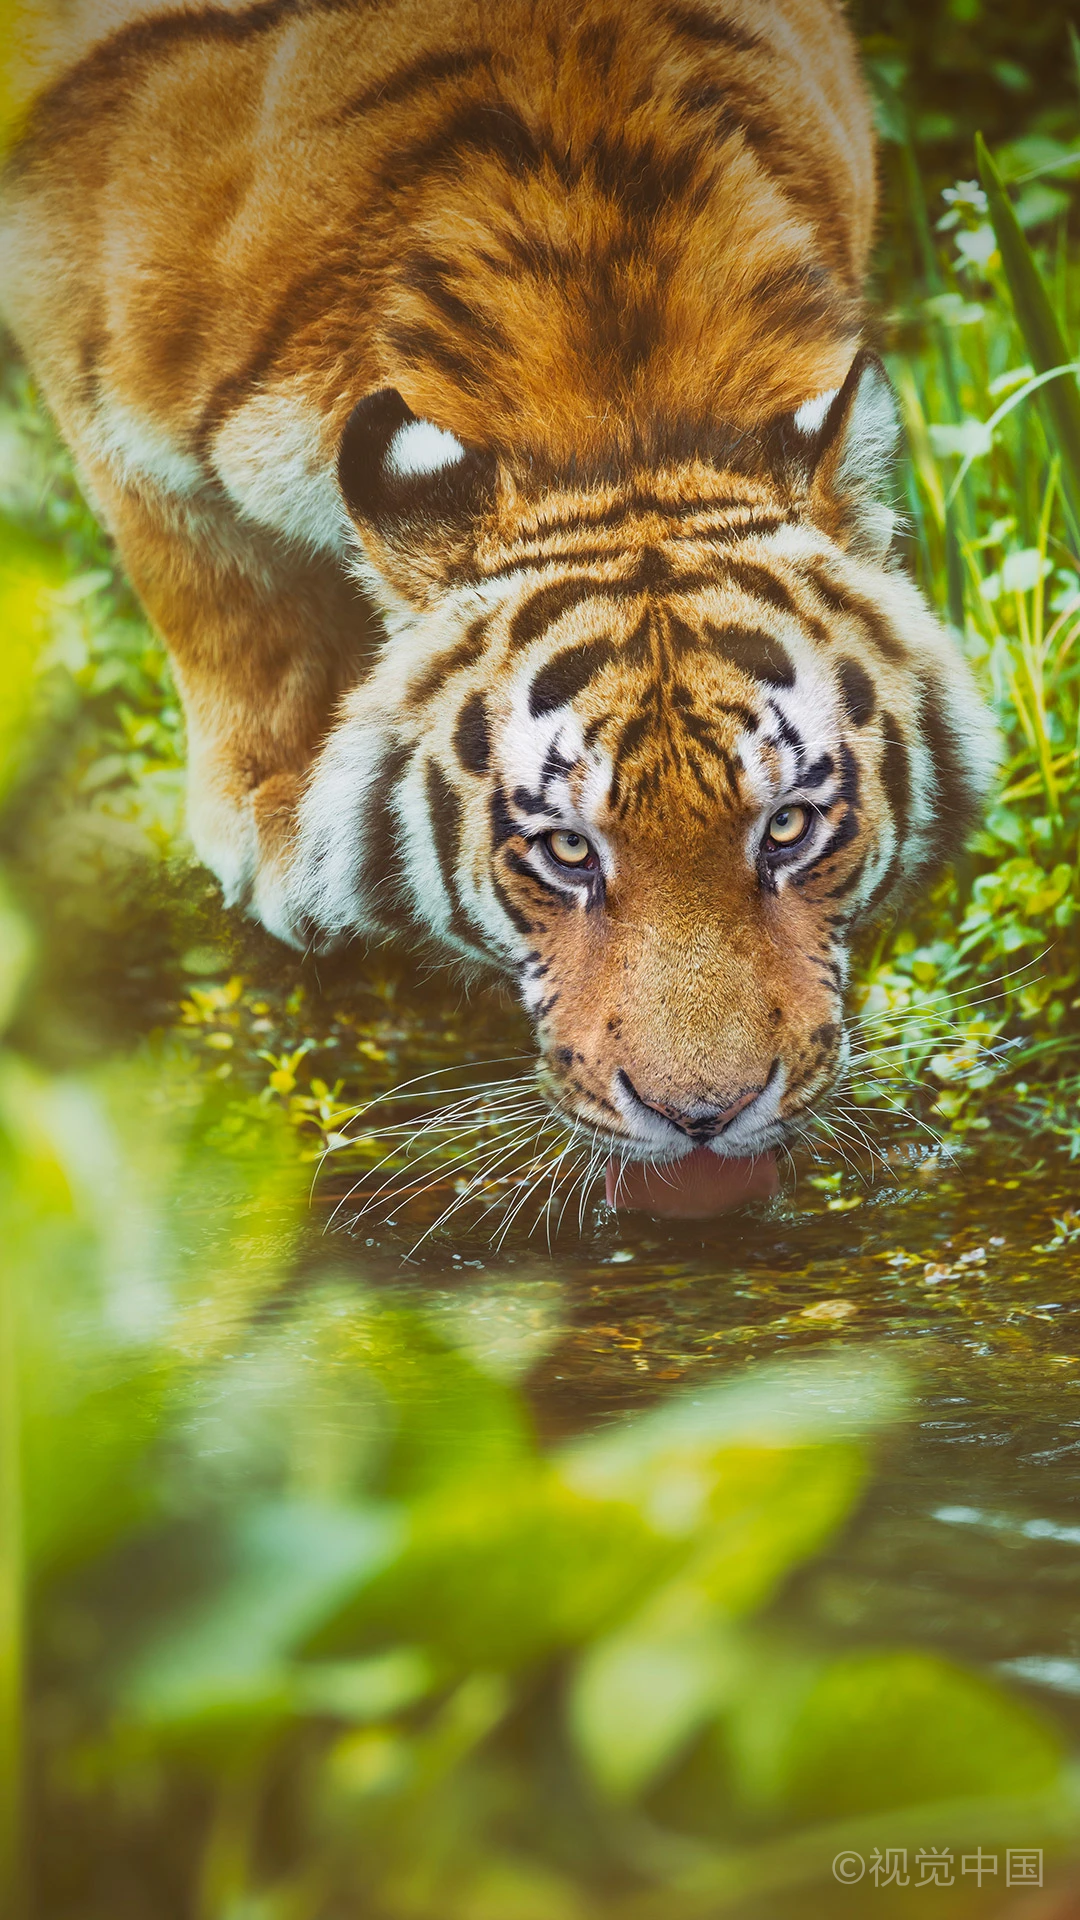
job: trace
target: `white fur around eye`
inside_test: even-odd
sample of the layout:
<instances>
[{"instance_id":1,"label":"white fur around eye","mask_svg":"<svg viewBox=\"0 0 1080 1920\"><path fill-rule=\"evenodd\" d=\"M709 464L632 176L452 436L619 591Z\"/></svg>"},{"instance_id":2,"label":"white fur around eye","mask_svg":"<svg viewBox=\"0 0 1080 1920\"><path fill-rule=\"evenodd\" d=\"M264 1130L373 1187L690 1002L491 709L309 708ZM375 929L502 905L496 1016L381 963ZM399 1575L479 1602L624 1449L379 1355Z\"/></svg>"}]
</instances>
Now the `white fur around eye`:
<instances>
[{"instance_id":1,"label":"white fur around eye","mask_svg":"<svg viewBox=\"0 0 1080 1920\"><path fill-rule=\"evenodd\" d=\"M829 408L839 389L832 389L803 403L794 414L794 422L797 429L805 435L810 436L818 432L824 421Z\"/></svg>"},{"instance_id":2,"label":"white fur around eye","mask_svg":"<svg viewBox=\"0 0 1080 1920\"><path fill-rule=\"evenodd\" d=\"M397 477L406 478L436 473L458 463L465 457L465 449L454 435L439 428L431 422L417 419L408 422L398 429L390 443L386 457L386 468Z\"/></svg>"}]
</instances>

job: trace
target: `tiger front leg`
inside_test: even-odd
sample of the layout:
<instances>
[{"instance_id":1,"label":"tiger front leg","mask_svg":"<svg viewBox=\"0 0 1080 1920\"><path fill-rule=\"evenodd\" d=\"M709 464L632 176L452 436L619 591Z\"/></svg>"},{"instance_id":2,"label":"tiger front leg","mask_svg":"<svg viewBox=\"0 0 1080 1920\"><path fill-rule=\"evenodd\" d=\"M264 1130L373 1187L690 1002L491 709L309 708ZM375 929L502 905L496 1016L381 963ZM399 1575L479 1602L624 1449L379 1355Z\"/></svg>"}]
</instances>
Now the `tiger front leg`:
<instances>
[{"instance_id":1,"label":"tiger front leg","mask_svg":"<svg viewBox=\"0 0 1080 1920\"><path fill-rule=\"evenodd\" d=\"M288 897L287 871L294 838L297 808L318 748L330 729L339 697L359 677L371 635L371 615L356 588L332 559L313 558L240 520L219 502L181 505L126 492L103 502L130 578L169 650L185 713L188 736L188 829L197 855L220 880L227 903L243 905L278 937L300 946L306 934Z\"/></svg>"}]
</instances>

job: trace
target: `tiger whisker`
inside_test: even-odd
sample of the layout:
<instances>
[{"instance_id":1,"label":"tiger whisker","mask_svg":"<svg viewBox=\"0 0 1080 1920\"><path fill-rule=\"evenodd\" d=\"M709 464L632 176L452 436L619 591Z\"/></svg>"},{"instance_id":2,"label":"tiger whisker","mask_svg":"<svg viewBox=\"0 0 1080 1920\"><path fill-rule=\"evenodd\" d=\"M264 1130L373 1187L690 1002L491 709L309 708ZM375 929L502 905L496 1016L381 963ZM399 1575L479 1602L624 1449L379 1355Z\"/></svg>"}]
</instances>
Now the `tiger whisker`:
<instances>
[{"instance_id":1,"label":"tiger whisker","mask_svg":"<svg viewBox=\"0 0 1080 1920\"><path fill-rule=\"evenodd\" d=\"M472 1156L469 1150L463 1150L439 1166L431 1179L427 1179L427 1169L424 1176L417 1176L396 1189L397 1205L413 1200L448 1177L455 1166L467 1162ZM532 1124L531 1120L507 1136L502 1134L486 1159L477 1170L477 1178L481 1175L490 1161L497 1160L509 1141L514 1144L507 1151L514 1151L524 1135L528 1133ZM377 1188L357 1214L358 1219L369 1213L387 1191L395 1189L394 1177L391 1173ZM439 1149L435 1145L416 1157L417 1161L428 1158ZM356 1183L346 1198L350 1198L363 1184L362 1180Z\"/></svg>"},{"instance_id":2,"label":"tiger whisker","mask_svg":"<svg viewBox=\"0 0 1080 1920\"><path fill-rule=\"evenodd\" d=\"M520 1151L522 1136L530 1132L531 1124L519 1129L513 1144L502 1154L494 1153L474 1177L474 1184L481 1179L490 1180L498 1168ZM410 1249L405 1257L411 1258L419 1247L455 1212L465 1199L466 1195L456 1195L445 1210L429 1225ZM528 1164L528 1155L522 1163L522 1167ZM438 1184L437 1179L428 1185ZM491 1209L486 1209L481 1218Z\"/></svg>"},{"instance_id":3,"label":"tiger whisker","mask_svg":"<svg viewBox=\"0 0 1080 1920\"><path fill-rule=\"evenodd\" d=\"M512 1225L528 1201L543 1181L550 1166L550 1161L544 1156L539 1156L541 1161L539 1171L524 1189L522 1193L509 1210L494 1243L497 1249L501 1248Z\"/></svg>"},{"instance_id":4,"label":"tiger whisker","mask_svg":"<svg viewBox=\"0 0 1080 1920\"><path fill-rule=\"evenodd\" d=\"M532 1082L532 1076L517 1076L510 1083L490 1082L487 1086L508 1085L508 1091L497 1099L487 1101L486 1105L492 1109L497 1109L516 1098L520 1098L526 1086ZM386 1126L367 1130L364 1136L376 1139L388 1138L395 1133L407 1133L410 1129L410 1123L394 1123ZM475 1102L463 1100L436 1110L430 1120L435 1125L440 1116L448 1116L475 1103L480 1111L480 1095ZM332 1151L328 1148L320 1156L312 1181L312 1194L315 1189L320 1175ZM358 1118L362 1118L378 1104L377 1100L369 1103L364 1109L354 1110L348 1125ZM344 1149L337 1147L332 1152L339 1153Z\"/></svg>"},{"instance_id":5,"label":"tiger whisker","mask_svg":"<svg viewBox=\"0 0 1080 1920\"><path fill-rule=\"evenodd\" d=\"M571 1205L578 1186L579 1178L588 1179L591 1162L591 1152L586 1143L578 1139L577 1144L578 1150L572 1163L559 1185L566 1184L566 1191L563 1197L556 1220L555 1231L557 1235L561 1229L567 1208Z\"/></svg>"},{"instance_id":6,"label":"tiger whisker","mask_svg":"<svg viewBox=\"0 0 1080 1920\"><path fill-rule=\"evenodd\" d=\"M466 1062L430 1070L382 1091L355 1109L353 1117L359 1117L381 1103L402 1098L407 1092L410 1098L427 1097L418 1090L431 1080L442 1076L467 1070L472 1063ZM522 1082L533 1079L533 1074L521 1074L474 1084L481 1089L493 1086L504 1086L516 1079ZM498 1056L484 1064L490 1066L513 1062L532 1057L519 1053L505 1056ZM474 1090L466 1087L456 1091L465 1092Z\"/></svg>"},{"instance_id":7,"label":"tiger whisker","mask_svg":"<svg viewBox=\"0 0 1080 1920\"><path fill-rule=\"evenodd\" d=\"M546 1235L548 1250L551 1251L552 1239L551 1218L558 1190L564 1179L572 1178L576 1167L581 1163L578 1158L573 1159L570 1167L565 1175L560 1176L560 1169L574 1145L574 1139L571 1134L553 1164L551 1171L551 1183L548 1195L530 1230L530 1236L546 1213L547 1218ZM556 1234L561 1224L562 1213L565 1209L565 1203L556 1223Z\"/></svg>"}]
</instances>

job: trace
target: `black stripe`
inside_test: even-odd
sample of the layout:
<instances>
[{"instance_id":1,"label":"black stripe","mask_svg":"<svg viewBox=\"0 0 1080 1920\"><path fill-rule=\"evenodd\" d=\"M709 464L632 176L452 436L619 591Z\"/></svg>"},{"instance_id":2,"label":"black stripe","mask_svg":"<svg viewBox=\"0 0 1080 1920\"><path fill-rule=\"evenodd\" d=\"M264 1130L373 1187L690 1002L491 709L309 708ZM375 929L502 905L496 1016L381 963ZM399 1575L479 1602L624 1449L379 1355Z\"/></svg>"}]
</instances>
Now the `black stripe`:
<instances>
[{"instance_id":1,"label":"black stripe","mask_svg":"<svg viewBox=\"0 0 1080 1920\"><path fill-rule=\"evenodd\" d=\"M818 248L828 253L853 297L845 310L840 302L833 303L837 317L844 310L849 317L840 331L854 330L858 325L857 287L852 284L850 250L850 213L839 176L812 140L800 139L798 127L781 121L768 111L766 90L761 75L751 77L740 95L738 81L728 86L728 104L740 123L740 131L755 159L789 201L804 213L817 235Z\"/></svg>"},{"instance_id":2,"label":"black stripe","mask_svg":"<svg viewBox=\"0 0 1080 1920\"><path fill-rule=\"evenodd\" d=\"M716 753L727 752L718 745L710 720L692 711L680 713L680 718L687 731L701 744L709 746ZM713 704L712 711L729 715L738 718L748 732L756 732L759 722L758 715L741 703L717 701Z\"/></svg>"},{"instance_id":3,"label":"black stripe","mask_svg":"<svg viewBox=\"0 0 1080 1920\"><path fill-rule=\"evenodd\" d=\"M479 368L431 328L415 323L387 328L385 336L387 343L401 358L406 368L413 369L423 364L436 367L468 393L482 392L482 376Z\"/></svg>"},{"instance_id":4,"label":"black stripe","mask_svg":"<svg viewBox=\"0 0 1080 1920\"><path fill-rule=\"evenodd\" d=\"M763 600L778 610L801 618L797 604L785 584L765 568L749 562L732 561L724 565L721 584L731 584L751 597Z\"/></svg>"},{"instance_id":5,"label":"black stripe","mask_svg":"<svg viewBox=\"0 0 1080 1920\"><path fill-rule=\"evenodd\" d=\"M193 43L201 46L209 43L241 45L299 15L346 9L351 0L261 0L239 12L212 5L195 11L168 12L123 26L100 42L37 99L9 164L16 172L24 162L33 160L56 138L62 141L76 136L101 115L102 107L94 89L120 82L126 95L135 83L137 65Z\"/></svg>"},{"instance_id":6,"label":"black stripe","mask_svg":"<svg viewBox=\"0 0 1080 1920\"><path fill-rule=\"evenodd\" d=\"M877 703L876 691L872 678L858 661L850 657L846 657L839 662L838 671L843 702L848 716L857 728L862 728L873 718Z\"/></svg>"},{"instance_id":7,"label":"black stripe","mask_svg":"<svg viewBox=\"0 0 1080 1920\"><path fill-rule=\"evenodd\" d=\"M767 517L758 517L739 522L728 522L721 526L693 530L698 537L716 545L728 545L743 539L775 532L782 526L789 523L789 516L771 515Z\"/></svg>"},{"instance_id":8,"label":"black stripe","mask_svg":"<svg viewBox=\"0 0 1080 1920\"><path fill-rule=\"evenodd\" d=\"M831 754L825 753L807 769L800 779L800 785L809 789L817 788L825 783L830 777L834 771L834 762Z\"/></svg>"},{"instance_id":9,"label":"black stripe","mask_svg":"<svg viewBox=\"0 0 1080 1920\"><path fill-rule=\"evenodd\" d=\"M880 776L884 793L892 814L896 836L894 850L886 869L871 893L864 910L869 917L884 903L893 890L902 873L902 853L908 830L911 796L911 772L909 755L902 733L894 716L889 712L883 712L881 719L883 742Z\"/></svg>"},{"instance_id":10,"label":"black stripe","mask_svg":"<svg viewBox=\"0 0 1080 1920\"><path fill-rule=\"evenodd\" d=\"M535 932L534 924L520 911L509 897L496 874L492 872L490 876L491 885L496 898L506 917L519 933L528 936Z\"/></svg>"},{"instance_id":11,"label":"black stripe","mask_svg":"<svg viewBox=\"0 0 1080 1920\"><path fill-rule=\"evenodd\" d=\"M618 525L631 514L655 513L664 517L681 519L699 515L744 511L753 514L755 505L744 498L717 498L682 501L665 500L654 493L632 492L596 513L577 511L568 516L544 521L537 525L529 537L539 539L578 529ZM780 519L772 519L770 527L781 524Z\"/></svg>"},{"instance_id":12,"label":"black stripe","mask_svg":"<svg viewBox=\"0 0 1080 1920\"><path fill-rule=\"evenodd\" d=\"M462 331L477 335L493 346L507 352L511 350L511 342L499 323L480 313L452 289L449 282L456 272L454 265L424 252L416 252L407 258L398 276L399 284L418 293L446 319Z\"/></svg>"},{"instance_id":13,"label":"black stripe","mask_svg":"<svg viewBox=\"0 0 1080 1920\"><path fill-rule=\"evenodd\" d=\"M436 656L420 679L410 684L407 697L409 701L418 705L423 704L432 694L441 689L452 675L476 662L485 651L488 630L494 615L486 613L473 621L461 641L445 652Z\"/></svg>"},{"instance_id":14,"label":"black stripe","mask_svg":"<svg viewBox=\"0 0 1080 1920\"><path fill-rule=\"evenodd\" d=\"M802 763L805 753L805 743L800 733L788 720L776 703L770 700L769 706L775 722L777 733L787 746L793 749L800 764Z\"/></svg>"},{"instance_id":15,"label":"black stripe","mask_svg":"<svg viewBox=\"0 0 1080 1920\"><path fill-rule=\"evenodd\" d=\"M637 233L663 211L687 196L702 165L700 142L678 149L663 151L652 138L629 139L622 133L596 133L589 142L580 160L555 152L550 155L565 186L574 187L585 174L617 207Z\"/></svg>"},{"instance_id":16,"label":"black stripe","mask_svg":"<svg viewBox=\"0 0 1080 1920\"><path fill-rule=\"evenodd\" d=\"M740 121L732 109L725 88L714 82L695 81L681 87L674 102L681 112L692 114L709 114L712 124L711 131L718 140L724 140L741 130Z\"/></svg>"},{"instance_id":17,"label":"black stripe","mask_svg":"<svg viewBox=\"0 0 1080 1920\"><path fill-rule=\"evenodd\" d=\"M883 613L864 597L834 583L819 565L807 566L806 573L815 590L832 612L857 619L877 648L885 657L893 661L903 661L906 657L906 650Z\"/></svg>"},{"instance_id":18,"label":"black stripe","mask_svg":"<svg viewBox=\"0 0 1080 1920\"><path fill-rule=\"evenodd\" d=\"M717 653L737 666L743 673L766 684L787 688L794 686L796 678L795 669L790 655L780 641L761 630L720 627L710 620L705 620L704 630Z\"/></svg>"},{"instance_id":19,"label":"black stripe","mask_svg":"<svg viewBox=\"0 0 1080 1920\"><path fill-rule=\"evenodd\" d=\"M621 792L621 770L626 759L635 752L650 728L650 717L639 713L624 724L617 747L612 758L612 779L610 789L611 804L617 807Z\"/></svg>"},{"instance_id":20,"label":"black stripe","mask_svg":"<svg viewBox=\"0 0 1080 1920\"><path fill-rule=\"evenodd\" d=\"M543 553L530 550L496 568L482 572L478 577L488 580L510 577L517 572L559 564L577 566L636 561L637 555L630 547L613 545L609 547L566 549ZM661 537L665 544L727 544L744 534L775 530L778 521L767 526L758 522L746 528L729 526L693 528L676 533L668 529ZM685 591L696 584L723 585L730 570L726 565L723 572L682 576L672 573L669 582L673 590ZM789 608L816 637L826 638L827 631L822 622L800 610L788 596ZM598 583L598 589L626 587L630 591L644 590L631 579L616 579ZM773 604L781 605L778 595L765 594ZM618 517L625 520L630 509L620 508ZM582 521L582 530L601 522ZM572 531L572 523L565 523L559 531Z\"/></svg>"},{"instance_id":21,"label":"black stripe","mask_svg":"<svg viewBox=\"0 0 1080 1920\"><path fill-rule=\"evenodd\" d=\"M503 278L516 278L524 272L535 279L551 281L558 285L579 277L583 263L582 249L566 243L554 242L546 235L503 227L492 228L493 239L503 248L506 258L501 258L486 251L477 250L475 257Z\"/></svg>"},{"instance_id":22,"label":"black stripe","mask_svg":"<svg viewBox=\"0 0 1080 1920\"><path fill-rule=\"evenodd\" d=\"M840 801L846 803L846 811L817 855L799 871L794 880L796 887L802 887L810 877L857 836L861 826L857 805L860 786L859 763L845 741L840 742L841 778L833 805Z\"/></svg>"},{"instance_id":23,"label":"black stripe","mask_svg":"<svg viewBox=\"0 0 1080 1920\"><path fill-rule=\"evenodd\" d=\"M762 45L760 37L719 16L714 8L687 4L670 4L663 9L663 19L678 34L701 45L722 46L734 51L751 52L760 49Z\"/></svg>"},{"instance_id":24,"label":"black stripe","mask_svg":"<svg viewBox=\"0 0 1080 1920\"><path fill-rule=\"evenodd\" d=\"M381 172L391 191L449 163L488 157L498 158L515 176L538 170L544 156L540 145L516 109L502 97L462 104L436 131L397 150L385 158Z\"/></svg>"},{"instance_id":25,"label":"black stripe","mask_svg":"<svg viewBox=\"0 0 1080 1920\"><path fill-rule=\"evenodd\" d=\"M837 899L844 898L856 889L863 877L869 856L864 855L844 880L828 892L826 897L830 899Z\"/></svg>"},{"instance_id":26,"label":"black stripe","mask_svg":"<svg viewBox=\"0 0 1080 1920\"><path fill-rule=\"evenodd\" d=\"M863 910L864 917L871 917L888 899L901 875L901 860L894 854L890 860L885 872L872 891Z\"/></svg>"},{"instance_id":27,"label":"black stripe","mask_svg":"<svg viewBox=\"0 0 1080 1920\"><path fill-rule=\"evenodd\" d=\"M364 812L367 829L362 842L362 877L365 896L379 922L391 931L401 931L415 924L400 894L403 877L403 851L398 820L391 804L411 757L411 747L402 744L388 753L365 800Z\"/></svg>"},{"instance_id":28,"label":"black stripe","mask_svg":"<svg viewBox=\"0 0 1080 1920\"><path fill-rule=\"evenodd\" d=\"M608 640L599 640L577 647L564 649L539 669L532 682L529 695L529 711L535 716L557 709L573 701L589 682L618 656L615 647Z\"/></svg>"},{"instance_id":29,"label":"black stripe","mask_svg":"<svg viewBox=\"0 0 1080 1920\"><path fill-rule=\"evenodd\" d=\"M477 577L485 581L511 577L516 574L556 565L580 567L613 563L628 558L627 549L615 547L594 547L588 548L568 549L547 554L528 554L497 568L481 572ZM601 578L596 584L601 590L605 581ZM612 584L620 584L616 579Z\"/></svg>"},{"instance_id":30,"label":"black stripe","mask_svg":"<svg viewBox=\"0 0 1080 1920\"><path fill-rule=\"evenodd\" d=\"M534 591L514 613L510 626L509 638L511 647L515 649L527 646L569 611L599 593L607 591L607 582L601 583L593 576L574 576Z\"/></svg>"},{"instance_id":31,"label":"black stripe","mask_svg":"<svg viewBox=\"0 0 1080 1920\"><path fill-rule=\"evenodd\" d=\"M903 735L895 718L890 712L883 712L881 722L883 742L880 776L885 796L891 811L895 828L897 853L902 849L908 833L911 797L911 773L909 755Z\"/></svg>"},{"instance_id":32,"label":"black stripe","mask_svg":"<svg viewBox=\"0 0 1080 1920\"><path fill-rule=\"evenodd\" d=\"M563 907L573 904L573 896L568 894L567 890L558 886L537 873L525 859L511 851L505 856L508 866L516 873L555 899ZM576 893L582 892L582 888L571 882L569 886L574 887Z\"/></svg>"},{"instance_id":33,"label":"black stripe","mask_svg":"<svg viewBox=\"0 0 1080 1920\"><path fill-rule=\"evenodd\" d=\"M489 814L491 826L492 848L497 848L516 835L521 833L520 823L510 814L507 804L505 792L501 784L495 784L489 799Z\"/></svg>"},{"instance_id":34,"label":"black stripe","mask_svg":"<svg viewBox=\"0 0 1080 1920\"><path fill-rule=\"evenodd\" d=\"M556 820L560 818L560 810L549 804L543 791L534 794L522 784L513 790L512 798L514 806L522 813L529 815L539 813Z\"/></svg>"},{"instance_id":35,"label":"black stripe","mask_svg":"<svg viewBox=\"0 0 1080 1920\"><path fill-rule=\"evenodd\" d=\"M449 931L467 946L477 947L475 930L464 908L459 889L457 871L460 859L462 809L459 797L434 759L428 761L426 780L426 798L435 854L450 907Z\"/></svg>"},{"instance_id":36,"label":"black stripe","mask_svg":"<svg viewBox=\"0 0 1080 1920\"><path fill-rule=\"evenodd\" d=\"M820 265L800 263L774 269L759 278L751 290L748 300L756 306L768 306L774 310L772 318L783 317L787 323L794 317L805 329L822 329L826 320L832 323L832 331L846 330L852 322L851 305L848 298L838 293L827 270Z\"/></svg>"},{"instance_id":37,"label":"black stripe","mask_svg":"<svg viewBox=\"0 0 1080 1920\"><path fill-rule=\"evenodd\" d=\"M450 78L458 78L486 64L491 57L490 50L482 48L472 48L449 52L429 52L394 70L353 97L342 107L336 118L340 122L367 112L401 102L416 93Z\"/></svg>"},{"instance_id":38,"label":"black stripe","mask_svg":"<svg viewBox=\"0 0 1080 1920\"><path fill-rule=\"evenodd\" d=\"M269 374L282 351L299 330L301 316L312 303L308 296L317 295L321 304L341 277L341 264L330 263L301 276L290 285L276 305L255 347L241 366L218 382L204 403L194 437L195 450L203 457L210 441L227 414L247 397L253 387Z\"/></svg>"},{"instance_id":39,"label":"black stripe","mask_svg":"<svg viewBox=\"0 0 1080 1920\"><path fill-rule=\"evenodd\" d=\"M920 706L919 729L929 751L935 775L937 816L931 858L938 861L952 857L977 822L979 813L978 797L962 758L956 734L947 717L942 686L925 675L920 677Z\"/></svg>"},{"instance_id":40,"label":"black stripe","mask_svg":"<svg viewBox=\"0 0 1080 1920\"><path fill-rule=\"evenodd\" d=\"M562 534L619 526L630 517L652 513L669 520L681 520L743 510L753 512L751 503L743 499L667 501L654 494L631 494L596 512L581 510L539 523L521 540L538 543ZM771 533L786 522L785 516L772 515L767 519L752 517L745 521L692 529L681 538L728 542L760 533ZM514 570L521 562L508 562L488 578ZM628 550L613 547L609 556L614 559ZM676 537L666 533L662 538L669 539ZM526 555L527 562L532 560L531 552Z\"/></svg>"},{"instance_id":41,"label":"black stripe","mask_svg":"<svg viewBox=\"0 0 1080 1920\"><path fill-rule=\"evenodd\" d=\"M843 816L818 854L805 868L801 869L795 879L795 884L800 887L838 852L843 850L858 834L860 824L858 814L854 809L849 809Z\"/></svg>"},{"instance_id":42,"label":"black stripe","mask_svg":"<svg viewBox=\"0 0 1080 1920\"><path fill-rule=\"evenodd\" d=\"M716 789L708 779L697 757L692 751L688 750L686 754L687 765L699 789L706 798L715 802L719 797ZM731 780L730 768L722 761L726 771L730 788Z\"/></svg>"},{"instance_id":43,"label":"black stripe","mask_svg":"<svg viewBox=\"0 0 1080 1920\"><path fill-rule=\"evenodd\" d=\"M453 742L457 758L465 770L476 775L482 775L487 771L490 758L490 735L484 699L480 693L475 693L462 707L455 730Z\"/></svg>"},{"instance_id":44,"label":"black stripe","mask_svg":"<svg viewBox=\"0 0 1080 1920\"><path fill-rule=\"evenodd\" d=\"M602 79L609 74L619 43L619 28L613 20L601 20L584 27L578 37L577 52L580 61L589 63Z\"/></svg>"}]
</instances>

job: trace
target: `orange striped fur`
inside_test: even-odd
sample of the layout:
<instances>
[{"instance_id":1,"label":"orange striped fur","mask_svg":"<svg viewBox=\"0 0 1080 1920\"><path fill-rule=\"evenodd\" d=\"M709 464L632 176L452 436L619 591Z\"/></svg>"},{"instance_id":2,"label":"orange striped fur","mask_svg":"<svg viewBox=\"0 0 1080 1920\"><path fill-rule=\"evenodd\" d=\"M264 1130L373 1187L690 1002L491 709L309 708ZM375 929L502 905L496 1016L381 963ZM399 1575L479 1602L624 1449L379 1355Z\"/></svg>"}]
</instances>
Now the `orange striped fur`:
<instances>
[{"instance_id":1,"label":"orange striped fur","mask_svg":"<svg viewBox=\"0 0 1080 1920\"><path fill-rule=\"evenodd\" d=\"M740 1156L780 1142L834 1082L844 1059L842 1004L852 932L947 858L976 811L992 763L987 724L960 657L892 556L886 475L897 426L885 375L860 345L875 188L870 116L849 32L834 0L258 0L250 6L133 7L91 0L69 17L4 182L1 267L6 311L174 663L189 723L191 832L227 891L289 940L399 933L512 973L536 1024L548 1097L570 1120L638 1157L672 1157L703 1141Z\"/></svg>"}]
</instances>

